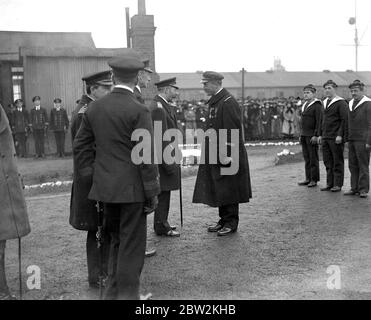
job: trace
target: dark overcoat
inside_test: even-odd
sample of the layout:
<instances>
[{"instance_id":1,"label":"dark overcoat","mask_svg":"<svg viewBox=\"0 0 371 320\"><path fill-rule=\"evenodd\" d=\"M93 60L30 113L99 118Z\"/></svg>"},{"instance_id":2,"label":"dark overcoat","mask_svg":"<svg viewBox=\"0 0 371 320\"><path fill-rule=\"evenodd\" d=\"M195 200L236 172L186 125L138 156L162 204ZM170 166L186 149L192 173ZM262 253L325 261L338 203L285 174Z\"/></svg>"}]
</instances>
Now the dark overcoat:
<instances>
[{"instance_id":1,"label":"dark overcoat","mask_svg":"<svg viewBox=\"0 0 371 320\"><path fill-rule=\"evenodd\" d=\"M240 107L235 99L226 89L222 89L220 92L213 96L208 102L209 107L207 119L207 129L215 129L218 134L220 129L239 129L239 134L238 145L232 146L238 149L238 159L233 159L234 162L238 161L239 164L237 173L233 175L221 175L221 168L226 165L218 159L217 163L213 164L209 162L207 154L202 156L205 160L204 164L200 163L193 198L193 203L202 203L214 207L218 207L229 204L246 203L252 196L249 167L248 159L242 136ZM209 140L206 139L205 147L202 152L209 149ZM229 137L227 143L233 145ZM216 145L219 146L219 136Z\"/></svg>"},{"instance_id":2,"label":"dark overcoat","mask_svg":"<svg viewBox=\"0 0 371 320\"><path fill-rule=\"evenodd\" d=\"M159 133L157 137L163 137L164 132L169 129L178 129L178 127L175 107L171 105L160 96L156 95L150 107L152 119L154 123L156 122L161 123L162 132L156 132ZM160 177L161 191L167 191L178 190L180 185L180 171L179 158L177 163L172 164L168 164L164 161L158 165ZM155 141L155 143L160 143L162 146L158 150L162 152L162 155L165 148L172 142L168 141L162 141L162 139L157 139L161 141ZM182 154L178 147L177 154ZM175 158L175 149L172 154Z\"/></svg>"},{"instance_id":3,"label":"dark overcoat","mask_svg":"<svg viewBox=\"0 0 371 320\"><path fill-rule=\"evenodd\" d=\"M96 208L96 202L88 199L88 195L92 185L92 176L82 176L80 173L74 156L73 163L74 168L73 171L73 180L70 204L70 215L69 222L75 229L82 230L97 230L98 222L98 216ZM72 143L73 143L81 124L83 116L89 105L93 100L87 96L83 95L78 105L73 113L71 121L71 133Z\"/></svg>"},{"instance_id":4,"label":"dark overcoat","mask_svg":"<svg viewBox=\"0 0 371 320\"><path fill-rule=\"evenodd\" d=\"M73 144L73 152L79 173L83 177L93 176L92 188L89 193L89 199L108 203L143 203L147 199L160 194L159 179L157 165L153 164L141 163L133 161L133 157L140 155L141 138L135 139L131 136L139 129L140 135L147 134L150 146L153 133L153 128L149 109L144 105L139 103L130 89L115 87L113 91L104 97L91 103L84 116L79 130Z\"/></svg>"},{"instance_id":5,"label":"dark overcoat","mask_svg":"<svg viewBox=\"0 0 371 320\"><path fill-rule=\"evenodd\" d=\"M21 180L18 172L16 163L14 145L8 120L6 114L0 105L0 201L0 240L16 239L17 238L23 237L30 233L30 228Z\"/></svg>"}]
</instances>

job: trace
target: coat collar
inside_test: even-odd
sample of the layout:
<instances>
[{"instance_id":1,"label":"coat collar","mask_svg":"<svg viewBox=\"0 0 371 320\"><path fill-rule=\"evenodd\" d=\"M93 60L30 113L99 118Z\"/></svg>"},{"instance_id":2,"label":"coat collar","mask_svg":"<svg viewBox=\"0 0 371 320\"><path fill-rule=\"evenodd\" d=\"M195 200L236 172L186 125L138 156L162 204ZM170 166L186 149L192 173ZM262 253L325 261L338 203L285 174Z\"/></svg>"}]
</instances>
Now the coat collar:
<instances>
[{"instance_id":1,"label":"coat collar","mask_svg":"<svg viewBox=\"0 0 371 320\"><path fill-rule=\"evenodd\" d=\"M316 98L317 99L315 99L310 103L308 104L307 100L305 103L304 101L304 104L302 106L302 112L303 112L309 109L312 105L318 101L319 103L320 101L320 100Z\"/></svg>"},{"instance_id":2,"label":"coat collar","mask_svg":"<svg viewBox=\"0 0 371 320\"><path fill-rule=\"evenodd\" d=\"M172 106L166 99L159 95L156 95L154 99L154 100L158 102L162 105L166 112L169 116L175 119L176 118L175 113L174 111L173 113L173 108Z\"/></svg>"},{"instance_id":3,"label":"coat collar","mask_svg":"<svg viewBox=\"0 0 371 320\"><path fill-rule=\"evenodd\" d=\"M354 111L356 109L362 104L365 102L371 101L371 99L366 96L363 96L363 97L360 101L355 107L353 110L352 110L354 102L354 99L352 99L349 103L349 107L350 111Z\"/></svg>"},{"instance_id":4,"label":"coat collar","mask_svg":"<svg viewBox=\"0 0 371 320\"><path fill-rule=\"evenodd\" d=\"M125 85L116 85L114 86L114 90L116 89L120 89L128 91L132 93L134 93L134 90L131 88Z\"/></svg>"},{"instance_id":5,"label":"coat collar","mask_svg":"<svg viewBox=\"0 0 371 320\"><path fill-rule=\"evenodd\" d=\"M343 100L345 99L339 96L335 96L331 101L327 107L326 106L328 99L327 97L323 102L323 105L326 111L332 104L333 104L338 101Z\"/></svg>"},{"instance_id":6,"label":"coat collar","mask_svg":"<svg viewBox=\"0 0 371 320\"><path fill-rule=\"evenodd\" d=\"M219 91L219 92L211 97L207 103L208 105L212 105L217 103L222 99L228 96L229 96L229 94L227 90L223 88Z\"/></svg>"}]
</instances>

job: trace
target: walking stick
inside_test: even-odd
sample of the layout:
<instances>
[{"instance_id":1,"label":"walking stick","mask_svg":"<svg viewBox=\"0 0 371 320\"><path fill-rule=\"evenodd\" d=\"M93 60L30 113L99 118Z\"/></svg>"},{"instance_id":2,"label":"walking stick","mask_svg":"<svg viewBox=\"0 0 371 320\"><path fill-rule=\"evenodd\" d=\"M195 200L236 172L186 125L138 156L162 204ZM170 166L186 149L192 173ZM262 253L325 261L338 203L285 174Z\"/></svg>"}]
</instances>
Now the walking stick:
<instances>
[{"instance_id":1,"label":"walking stick","mask_svg":"<svg viewBox=\"0 0 371 320\"><path fill-rule=\"evenodd\" d=\"M101 301L103 298L103 277L104 279L103 270L103 209L99 201L97 201L96 205L98 216L98 229L96 234L97 246L97 247L99 251L99 269L100 267L99 276L99 297Z\"/></svg>"},{"instance_id":2,"label":"walking stick","mask_svg":"<svg viewBox=\"0 0 371 320\"><path fill-rule=\"evenodd\" d=\"M21 239L19 236L18 241L18 253L19 271L19 290L20 300L22 300L22 274L21 257Z\"/></svg>"},{"instance_id":3,"label":"walking stick","mask_svg":"<svg viewBox=\"0 0 371 320\"><path fill-rule=\"evenodd\" d=\"M182 182L181 169L181 165L179 165L179 188L180 204L180 213L181 223L181 227L183 227L183 209L182 192Z\"/></svg>"}]
</instances>

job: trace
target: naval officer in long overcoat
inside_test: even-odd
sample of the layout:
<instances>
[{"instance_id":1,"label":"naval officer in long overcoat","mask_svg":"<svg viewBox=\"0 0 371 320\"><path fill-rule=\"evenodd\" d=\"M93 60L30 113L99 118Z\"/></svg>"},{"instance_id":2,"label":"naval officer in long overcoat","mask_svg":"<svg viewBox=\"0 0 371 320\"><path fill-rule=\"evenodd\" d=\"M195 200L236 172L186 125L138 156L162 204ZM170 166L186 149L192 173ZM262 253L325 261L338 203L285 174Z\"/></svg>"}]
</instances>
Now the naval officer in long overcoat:
<instances>
[{"instance_id":1,"label":"naval officer in long overcoat","mask_svg":"<svg viewBox=\"0 0 371 320\"><path fill-rule=\"evenodd\" d=\"M217 232L221 237L232 233L237 230L239 222L239 204L248 202L252 195L248 158L242 135L242 127L240 106L234 97L225 89L222 86L223 75L212 71L208 71L203 74L202 82L206 93L210 96L207 120L206 128L210 130L215 130L217 138L212 145L207 138L206 140L203 157L204 163L200 163L193 198L193 203L203 203L213 207L219 207L219 221L208 228L208 232ZM219 143L224 143L228 152L222 157L219 156ZM224 174L222 169L229 169L237 165L237 171L232 174ZM237 141L232 141L231 137L233 129L238 130ZM217 153L217 162L209 161L213 152ZM228 134L227 139L220 139L224 128Z\"/></svg>"}]
</instances>

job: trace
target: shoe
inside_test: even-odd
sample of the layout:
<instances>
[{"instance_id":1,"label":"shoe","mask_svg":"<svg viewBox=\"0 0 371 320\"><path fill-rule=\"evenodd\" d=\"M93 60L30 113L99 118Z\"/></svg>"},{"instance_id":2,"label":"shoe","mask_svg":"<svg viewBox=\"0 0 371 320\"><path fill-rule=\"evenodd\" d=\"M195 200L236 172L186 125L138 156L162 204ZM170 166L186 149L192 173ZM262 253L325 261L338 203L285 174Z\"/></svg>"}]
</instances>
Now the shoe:
<instances>
[{"instance_id":1,"label":"shoe","mask_svg":"<svg viewBox=\"0 0 371 320\"><path fill-rule=\"evenodd\" d=\"M315 187L317 186L317 182L313 181L312 181L307 185L309 189L310 188Z\"/></svg>"},{"instance_id":2,"label":"shoe","mask_svg":"<svg viewBox=\"0 0 371 320\"><path fill-rule=\"evenodd\" d=\"M333 188L329 186L327 186L322 188L321 187L320 191L331 191L329 190L333 191L331 189Z\"/></svg>"},{"instance_id":3,"label":"shoe","mask_svg":"<svg viewBox=\"0 0 371 320\"><path fill-rule=\"evenodd\" d=\"M156 255L156 249L154 248L149 248L151 249L146 249L145 253L145 257L151 257L155 255Z\"/></svg>"},{"instance_id":4,"label":"shoe","mask_svg":"<svg viewBox=\"0 0 371 320\"><path fill-rule=\"evenodd\" d=\"M359 195L359 192L353 191L354 190L350 190L343 193L345 194L342 194L346 196L351 195Z\"/></svg>"},{"instance_id":5,"label":"shoe","mask_svg":"<svg viewBox=\"0 0 371 320\"><path fill-rule=\"evenodd\" d=\"M220 230L219 230L217 234L219 235L217 236L225 236L229 234L233 233L237 230L233 230L232 228L226 227L224 227Z\"/></svg>"},{"instance_id":6,"label":"shoe","mask_svg":"<svg viewBox=\"0 0 371 320\"><path fill-rule=\"evenodd\" d=\"M305 180L307 181L299 182L298 185L301 186L306 186L311 182L309 181Z\"/></svg>"},{"instance_id":7,"label":"shoe","mask_svg":"<svg viewBox=\"0 0 371 320\"><path fill-rule=\"evenodd\" d=\"M171 230L176 230L178 228L175 226L170 226Z\"/></svg>"},{"instance_id":8,"label":"shoe","mask_svg":"<svg viewBox=\"0 0 371 320\"><path fill-rule=\"evenodd\" d=\"M223 226L218 223L216 225L210 226L208 228L208 232L217 232L223 228Z\"/></svg>"},{"instance_id":9,"label":"shoe","mask_svg":"<svg viewBox=\"0 0 371 320\"><path fill-rule=\"evenodd\" d=\"M359 194L360 198L367 198L368 196L369 195L365 192L362 192Z\"/></svg>"},{"instance_id":10,"label":"shoe","mask_svg":"<svg viewBox=\"0 0 371 320\"><path fill-rule=\"evenodd\" d=\"M180 237L180 233L176 231L172 230L167 231L169 232L161 233L157 233L158 236L162 236L175 237Z\"/></svg>"},{"instance_id":11,"label":"shoe","mask_svg":"<svg viewBox=\"0 0 371 320\"><path fill-rule=\"evenodd\" d=\"M140 296L140 300L152 300L152 293L148 293L144 295L141 294Z\"/></svg>"},{"instance_id":12,"label":"shoe","mask_svg":"<svg viewBox=\"0 0 371 320\"><path fill-rule=\"evenodd\" d=\"M342 188L338 186L333 186L335 187L331 188L331 192L340 192Z\"/></svg>"}]
</instances>

